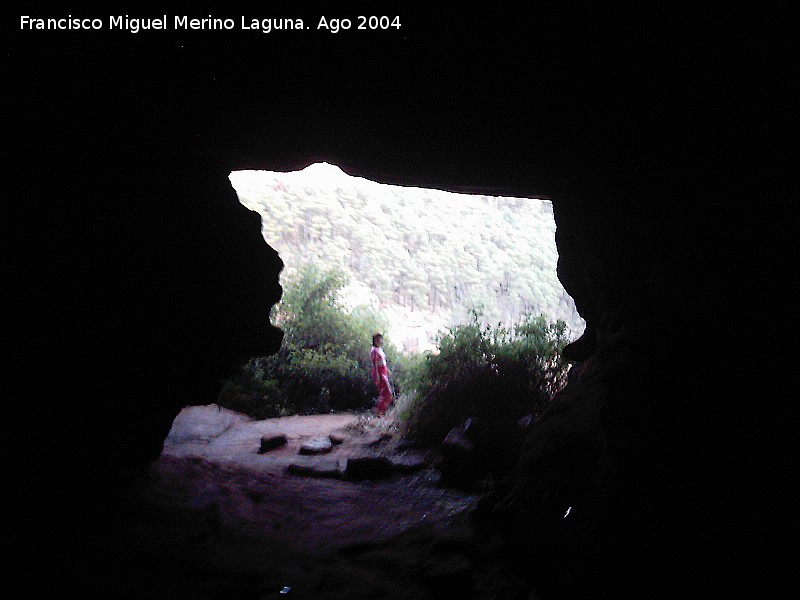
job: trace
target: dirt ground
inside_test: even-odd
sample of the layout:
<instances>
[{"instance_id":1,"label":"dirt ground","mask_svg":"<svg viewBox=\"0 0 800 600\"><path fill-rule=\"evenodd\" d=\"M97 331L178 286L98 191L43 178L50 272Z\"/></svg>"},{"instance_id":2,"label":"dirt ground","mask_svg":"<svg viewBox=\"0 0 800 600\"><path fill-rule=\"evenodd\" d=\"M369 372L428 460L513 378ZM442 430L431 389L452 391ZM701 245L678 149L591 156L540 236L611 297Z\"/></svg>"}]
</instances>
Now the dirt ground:
<instances>
[{"instance_id":1,"label":"dirt ground","mask_svg":"<svg viewBox=\"0 0 800 600\"><path fill-rule=\"evenodd\" d=\"M431 598L446 597L472 567L468 516L480 496L439 486L438 472L429 457L401 447L392 413L381 419L366 415L338 414L288 417L258 421L214 405L185 408L175 420L161 456L138 491L141 501L129 535L143 564L137 572L117 574L138 597L203 598ZM427 463L412 472L394 472L389 478L360 481L292 474L289 465L321 466L333 473L344 468L348 458L367 454ZM321 456L302 455L299 448L305 441L339 432L343 441ZM279 449L259 453L261 436L284 434L288 442Z\"/></svg>"}]
</instances>

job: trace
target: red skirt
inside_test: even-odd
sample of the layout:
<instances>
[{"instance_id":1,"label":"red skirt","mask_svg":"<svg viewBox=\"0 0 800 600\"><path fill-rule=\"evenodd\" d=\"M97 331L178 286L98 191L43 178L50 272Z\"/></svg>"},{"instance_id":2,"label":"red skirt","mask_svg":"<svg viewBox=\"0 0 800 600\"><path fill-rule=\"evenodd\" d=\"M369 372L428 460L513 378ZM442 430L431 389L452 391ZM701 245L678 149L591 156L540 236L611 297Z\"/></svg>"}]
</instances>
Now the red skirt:
<instances>
[{"instance_id":1,"label":"red skirt","mask_svg":"<svg viewBox=\"0 0 800 600\"><path fill-rule=\"evenodd\" d=\"M392 401L393 395L388 377L388 370L386 366L379 366L377 369L377 377L373 380L378 390L378 401L375 408L375 413L380 416L384 415L388 409Z\"/></svg>"}]
</instances>

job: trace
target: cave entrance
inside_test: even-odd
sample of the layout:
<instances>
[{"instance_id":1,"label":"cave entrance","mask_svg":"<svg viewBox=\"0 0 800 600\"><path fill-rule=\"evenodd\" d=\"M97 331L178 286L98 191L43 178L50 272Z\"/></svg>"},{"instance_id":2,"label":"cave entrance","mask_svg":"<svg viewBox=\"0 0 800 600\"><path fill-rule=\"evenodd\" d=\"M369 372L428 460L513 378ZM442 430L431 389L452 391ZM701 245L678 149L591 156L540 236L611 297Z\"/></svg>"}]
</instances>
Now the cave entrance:
<instances>
[{"instance_id":1,"label":"cave entrance","mask_svg":"<svg viewBox=\"0 0 800 600\"><path fill-rule=\"evenodd\" d=\"M341 299L351 308L368 306L384 315L390 324L386 335L403 352L434 350L437 332L468 320L476 310L487 323L511 324L526 312L566 322L572 341L582 334L585 324L556 275L557 259L552 201L545 198L524 198L465 194L433 189L384 184L349 175L333 164L316 163L295 172L244 170L231 172L229 179L243 205L261 215L264 240L277 251L286 266L281 278L290 278L304 265L312 263L322 269L342 269L349 282Z\"/></svg>"},{"instance_id":2,"label":"cave entrance","mask_svg":"<svg viewBox=\"0 0 800 600\"><path fill-rule=\"evenodd\" d=\"M527 396L519 395L527 414L504 394L503 426L493 438L478 437L474 444L451 444L448 449L469 449L466 456L447 454L442 441L451 427L467 437L475 415L424 416L413 422L419 444L407 445L399 425L404 398L398 397L398 407L376 418L357 395L353 399L359 409L349 410L346 381L328 378L341 388L342 405L335 402L337 388L315 386L325 373L323 353L309 353L290 366L302 375L294 380L266 376L260 356L245 364L241 377L226 382L216 405L185 407L175 420L157 466L156 499L187 508L186 525L170 523L169 535L193 545L207 539L201 551L216 562L235 556L237 570L249 560L264 570L269 589L311 595L306 587L321 579L296 566L315 565L330 552L344 548L359 560L353 549L393 549L416 565L429 558L430 532L457 529L474 509L486 484L512 467L516 450L533 418ZM573 340L582 334L584 324L556 276L557 257L552 203L547 199L507 198L383 184L348 175L333 165L320 163L295 172L236 171L228 175L242 205L262 215L262 235L285 263L282 283L307 264L340 269L350 278L343 301L353 310L367 305L388 317L387 339L408 355L434 347L438 330L469 320L471 310L480 310L485 321L510 323L525 310L567 322ZM461 410L472 405L459 394L457 403L446 397L441 404ZM369 349L369 340L358 338L358 352ZM281 388L284 381L292 381L292 398ZM222 402L226 388L237 402ZM432 447L441 456L441 463L430 459ZM369 381L361 365L355 378Z\"/></svg>"}]
</instances>

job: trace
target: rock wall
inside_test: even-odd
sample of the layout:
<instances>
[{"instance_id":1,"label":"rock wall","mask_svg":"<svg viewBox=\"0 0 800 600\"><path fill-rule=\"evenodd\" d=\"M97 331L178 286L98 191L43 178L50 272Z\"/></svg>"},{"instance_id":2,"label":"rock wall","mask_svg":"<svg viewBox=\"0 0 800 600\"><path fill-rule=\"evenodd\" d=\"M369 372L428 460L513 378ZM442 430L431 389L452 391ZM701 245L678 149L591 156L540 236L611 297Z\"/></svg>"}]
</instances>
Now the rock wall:
<instances>
[{"instance_id":1,"label":"rock wall","mask_svg":"<svg viewBox=\"0 0 800 600\"><path fill-rule=\"evenodd\" d=\"M691 289L691 264L670 273L659 260L628 241L622 257L602 252L603 245L592 245L591 259L562 261L561 272L568 290L572 287L588 321L585 336L564 350L576 362L568 384L529 432L515 471L485 498L476 519L487 535L503 538L509 559L528 575L543 597L570 598L602 598L634 593L666 598L685 586L687 581L719 577L719 591L731 592L731 582L725 579L731 549L720 552L730 505L728 482L721 475L721 452L728 452L731 439L720 435L712 420L729 423L736 420L717 406L707 384L712 380L694 369L700 357L692 342L695 327L712 316L695 304L690 299L700 288ZM659 293L682 299L679 304L665 303Z\"/></svg>"}]
</instances>

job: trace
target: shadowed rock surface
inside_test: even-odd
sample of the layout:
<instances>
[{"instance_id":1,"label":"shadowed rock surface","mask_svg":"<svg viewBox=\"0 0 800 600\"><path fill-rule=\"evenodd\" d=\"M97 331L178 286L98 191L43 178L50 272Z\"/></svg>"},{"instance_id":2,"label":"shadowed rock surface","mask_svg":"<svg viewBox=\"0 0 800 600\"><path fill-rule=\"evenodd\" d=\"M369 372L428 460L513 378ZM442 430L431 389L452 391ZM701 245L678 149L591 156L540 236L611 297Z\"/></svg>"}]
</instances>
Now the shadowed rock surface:
<instances>
[{"instance_id":1,"label":"shadowed rock surface","mask_svg":"<svg viewBox=\"0 0 800 600\"><path fill-rule=\"evenodd\" d=\"M77 590L81 597L119 598L169 588L171 598L256 597L306 577L309 598L447 598L457 587L478 598L677 597L689 590L725 598L757 584L763 594L775 580L761 570L788 566L779 553L781 500L793 416L773 390L776 368L752 382L749 375L762 353L784 358L761 333L782 320L754 312L754 296L770 295L787 282L770 275L755 244L767 219L784 214L783 197L766 192L776 167L763 170L769 108L759 108L772 82L787 79L774 73L782 19L769 24L769 46L757 36L759 20L740 7L724 11L641 6L575 14L538 8L531 20L460 7L461 26L432 8L422 18L403 8L408 25L392 36L217 36L182 31L144 38L121 32L6 32L4 50L8 155L15 161L5 185L8 258L4 273L12 305L6 314L8 384L4 471L14 529L10 567L31 597ZM269 307L279 299L281 259L261 238L259 218L240 205L226 177L234 168L297 169L321 159L370 180L454 190L553 197L561 280L588 326L570 354L584 369L528 434L517 465L485 500L462 545L436 564L438 533L411 527L393 540L315 559L288 553L281 564L265 564L260 545L233 538L213 503L171 513L139 504L132 489L159 454L175 418L184 407L214 403L222 379L245 358L277 350L281 333L268 324ZM154 535L149 546L130 544L129 530L140 526Z\"/></svg>"}]
</instances>

